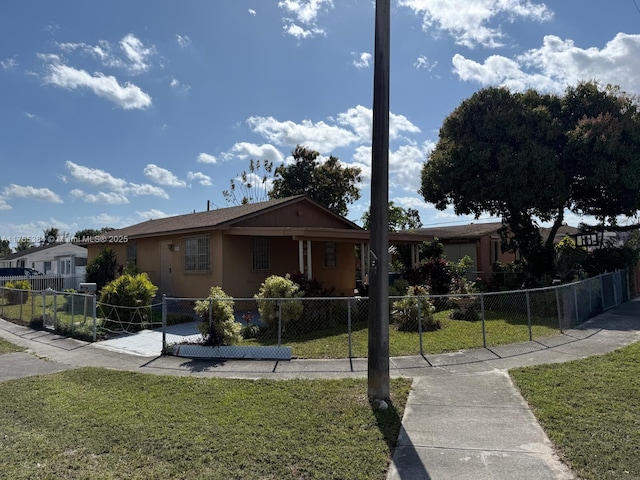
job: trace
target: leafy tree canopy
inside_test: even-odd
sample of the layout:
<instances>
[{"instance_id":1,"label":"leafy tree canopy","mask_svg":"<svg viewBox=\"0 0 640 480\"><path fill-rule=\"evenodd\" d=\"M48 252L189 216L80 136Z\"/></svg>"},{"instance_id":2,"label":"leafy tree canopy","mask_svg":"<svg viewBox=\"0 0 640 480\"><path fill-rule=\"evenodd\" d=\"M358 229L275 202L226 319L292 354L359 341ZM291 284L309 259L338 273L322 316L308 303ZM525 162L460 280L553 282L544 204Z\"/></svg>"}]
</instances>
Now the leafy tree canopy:
<instances>
[{"instance_id":1,"label":"leafy tree canopy","mask_svg":"<svg viewBox=\"0 0 640 480\"><path fill-rule=\"evenodd\" d=\"M543 94L533 91L513 93L504 88L489 88L481 90L465 101L446 118L441 128L439 142L422 169L420 194L441 211L451 205L457 214L473 214L476 218L485 213L502 217L505 226L502 232L504 250L519 250L536 276L550 271L553 267L553 240L564 219L565 209L580 215L594 215L601 224L601 228L614 226L618 215L632 215L640 209L640 120L634 99L611 87L601 90L596 83L582 83L575 87L568 88L563 96ZM547 238L541 239L538 226L539 221L549 222L553 225Z\"/></svg>"},{"instance_id":2,"label":"leafy tree canopy","mask_svg":"<svg viewBox=\"0 0 640 480\"><path fill-rule=\"evenodd\" d=\"M348 215L348 206L360 198L360 192L357 185L361 180L361 170L356 167L344 167L337 157L331 156L324 162L318 161L319 152L298 145L292 152L294 162L288 165L282 164L276 168L272 191L268 192L271 199L304 194L336 213L343 216Z\"/></svg>"},{"instance_id":3,"label":"leafy tree canopy","mask_svg":"<svg viewBox=\"0 0 640 480\"><path fill-rule=\"evenodd\" d=\"M90 229L92 228L80 230L75 233L75 238L81 239L85 237L94 237L109 232L115 229L111 227L104 227L100 229Z\"/></svg>"},{"instance_id":4,"label":"leafy tree canopy","mask_svg":"<svg viewBox=\"0 0 640 480\"><path fill-rule=\"evenodd\" d=\"M396 232L402 230L422 228L422 224L419 213L417 210L409 208L407 209L395 205L393 201L389 201L389 232ZM370 208L362 216L363 228L370 230L370 221L371 211Z\"/></svg>"},{"instance_id":5,"label":"leafy tree canopy","mask_svg":"<svg viewBox=\"0 0 640 480\"><path fill-rule=\"evenodd\" d=\"M0 258L1 258L12 253L12 250L10 246L10 241L8 240L0 240Z\"/></svg>"},{"instance_id":6,"label":"leafy tree canopy","mask_svg":"<svg viewBox=\"0 0 640 480\"><path fill-rule=\"evenodd\" d=\"M29 237L22 237L18 239L16 246L16 252L18 252L26 250L34 246L32 242Z\"/></svg>"}]
</instances>

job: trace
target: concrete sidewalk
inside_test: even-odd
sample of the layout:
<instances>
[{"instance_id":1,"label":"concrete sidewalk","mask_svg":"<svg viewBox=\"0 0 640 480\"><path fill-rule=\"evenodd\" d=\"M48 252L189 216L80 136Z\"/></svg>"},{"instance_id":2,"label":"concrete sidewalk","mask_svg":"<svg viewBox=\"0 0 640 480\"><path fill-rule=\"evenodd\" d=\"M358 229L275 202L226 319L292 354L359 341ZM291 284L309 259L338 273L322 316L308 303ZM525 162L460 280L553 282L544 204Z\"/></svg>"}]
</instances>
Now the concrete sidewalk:
<instances>
[{"instance_id":1,"label":"concrete sidewalk","mask_svg":"<svg viewBox=\"0 0 640 480\"><path fill-rule=\"evenodd\" d=\"M388 474L388 480L515 479L539 480L573 478L572 474L559 460L550 442L507 374L509 368L547 363L558 363L604 353L640 340L640 302L633 301L612 309L585 323L581 327L543 341L434 355L391 358L390 375L414 378L413 389L408 400L397 445ZM92 344L22 327L0 319L0 337L28 349L26 353L0 355L0 381L87 366L91 366L163 375L213 377L282 379L299 378L362 378L367 376L367 359L264 361L233 360L229 361L195 360L166 356L131 354L113 345Z\"/></svg>"}]
</instances>

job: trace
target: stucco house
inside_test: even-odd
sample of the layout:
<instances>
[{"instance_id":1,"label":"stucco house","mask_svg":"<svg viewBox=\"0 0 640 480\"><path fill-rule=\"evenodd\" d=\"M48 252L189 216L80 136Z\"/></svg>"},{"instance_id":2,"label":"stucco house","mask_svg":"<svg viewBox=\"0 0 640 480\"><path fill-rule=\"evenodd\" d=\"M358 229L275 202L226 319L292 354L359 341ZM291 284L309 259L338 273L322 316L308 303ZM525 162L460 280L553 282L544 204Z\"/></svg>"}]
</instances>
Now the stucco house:
<instances>
[{"instance_id":1,"label":"stucco house","mask_svg":"<svg viewBox=\"0 0 640 480\"><path fill-rule=\"evenodd\" d=\"M257 293L263 280L271 275L283 275L301 272L322 282L325 287L334 287L335 295L354 295L356 267L365 271L364 258L361 266L356 258L356 245L365 252L369 241L369 232L352 222L338 215L304 195L151 220L109 232L102 238L88 244L89 262L106 246L112 247L120 265L135 264L140 271L147 273L160 292L171 296L196 298L207 296L211 286L219 286L228 294L237 298L248 298ZM405 241L414 245L417 259L417 247L422 240L411 234L396 234L393 241Z\"/></svg>"},{"instance_id":2,"label":"stucco house","mask_svg":"<svg viewBox=\"0 0 640 480\"><path fill-rule=\"evenodd\" d=\"M502 226L502 222L491 222L487 223L472 223L467 225L424 228L412 230L416 234L425 238L429 236L437 238L443 244L447 260L458 261L466 255L472 259L473 265L467 272L468 279L473 281L478 278L485 280L490 277L494 263L499 262L509 262L520 258L516 253L503 253L501 249L501 239L498 231ZM575 239L580 230L574 227L562 225L554 238L555 245L566 236L570 236ZM542 227L541 234L545 239L550 229Z\"/></svg>"},{"instance_id":3,"label":"stucco house","mask_svg":"<svg viewBox=\"0 0 640 480\"><path fill-rule=\"evenodd\" d=\"M0 259L0 267L27 267L35 269L44 274L61 275L84 275L88 252L86 247L71 243L57 243L43 246L34 247L7 255Z\"/></svg>"}]
</instances>

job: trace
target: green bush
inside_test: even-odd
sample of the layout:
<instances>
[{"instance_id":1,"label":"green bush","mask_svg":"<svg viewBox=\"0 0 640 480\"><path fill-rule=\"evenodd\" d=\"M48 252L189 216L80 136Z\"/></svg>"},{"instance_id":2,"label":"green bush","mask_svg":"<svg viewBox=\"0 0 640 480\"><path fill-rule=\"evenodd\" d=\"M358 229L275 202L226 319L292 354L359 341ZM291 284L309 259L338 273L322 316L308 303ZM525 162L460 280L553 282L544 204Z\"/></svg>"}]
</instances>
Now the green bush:
<instances>
[{"instance_id":1,"label":"green bush","mask_svg":"<svg viewBox=\"0 0 640 480\"><path fill-rule=\"evenodd\" d=\"M268 329L277 329L280 309L280 303L282 306L282 326L292 320L297 320L301 315L303 311L303 305L301 300L299 299L302 295L297 284L293 282L288 274L284 277L275 275L269 277L262 283L258 293L254 296L257 300L258 308L262 324ZM283 301L278 299L286 299Z\"/></svg>"},{"instance_id":2,"label":"green bush","mask_svg":"<svg viewBox=\"0 0 640 480\"><path fill-rule=\"evenodd\" d=\"M27 280L16 280L12 281L9 281L4 285L5 289L4 291L5 299L9 304L17 305L26 303L29 297L29 292L27 292L31 290L31 283Z\"/></svg>"},{"instance_id":3,"label":"green bush","mask_svg":"<svg viewBox=\"0 0 640 480\"><path fill-rule=\"evenodd\" d=\"M392 303L391 314L391 318L395 325L395 328L399 331L410 331L415 332L419 331L419 317L422 319L422 331L434 331L440 329L441 325L434 315L436 308L427 296L428 292L426 288L418 286L410 286L407 291L407 297L397 300ZM418 304L420 307L420 312L418 312Z\"/></svg>"},{"instance_id":4,"label":"green bush","mask_svg":"<svg viewBox=\"0 0 640 480\"><path fill-rule=\"evenodd\" d=\"M204 300L197 301L194 308L195 313L203 320L197 327L202 335L205 344L214 346L221 345L230 345L240 342L242 338L241 333L242 327L239 323L235 322L234 313L234 302L231 297L224 292L221 287L211 287L209 296Z\"/></svg>"},{"instance_id":5,"label":"green bush","mask_svg":"<svg viewBox=\"0 0 640 480\"><path fill-rule=\"evenodd\" d=\"M105 327L109 329L118 327L127 331L136 331L142 329L152 321L151 303L157 291L157 287L150 281L146 273L134 275L124 274L103 287L100 298L100 312L107 320Z\"/></svg>"},{"instance_id":6,"label":"green bush","mask_svg":"<svg viewBox=\"0 0 640 480\"><path fill-rule=\"evenodd\" d=\"M104 286L111 282L116 278L117 270L117 258L115 253L110 247L105 247L86 265L86 281L92 283L96 283L97 289L100 292Z\"/></svg>"}]
</instances>

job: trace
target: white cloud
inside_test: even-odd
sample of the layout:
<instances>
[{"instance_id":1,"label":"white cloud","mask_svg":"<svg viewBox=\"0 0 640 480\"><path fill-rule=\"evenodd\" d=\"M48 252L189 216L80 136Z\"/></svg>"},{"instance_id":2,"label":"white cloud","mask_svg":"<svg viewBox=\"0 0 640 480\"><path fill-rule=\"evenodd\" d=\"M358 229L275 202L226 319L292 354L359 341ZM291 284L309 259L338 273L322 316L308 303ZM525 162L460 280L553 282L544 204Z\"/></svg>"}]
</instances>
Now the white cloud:
<instances>
[{"instance_id":1,"label":"white cloud","mask_svg":"<svg viewBox=\"0 0 640 480\"><path fill-rule=\"evenodd\" d=\"M97 187L106 188L113 190L121 190L126 186L127 181L123 179L117 178L106 172L104 170L87 167L68 161L66 161L65 166L75 180Z\"/></svg>"},{"instance_id":2,"label":"white cloud","mask_svg":"<svg viewBox=\"0 0 640 480\"><path fill-rule=\"evenodd\" d=\"M159 187L147 184L141 184L129 183L122 193L137 196L157 196L163 198L169 198L169 196L164 189Z\"/></svg>"},{"instance_id":3,"label":"white cloud","mask_svg":"<svg viewBox=\"0 0 640 480\"><path fill-rule=\"evenodd\" d=\"M249 158L257 160L261 160L265 159L278 164L284 160L284 156L273 145L267 144L259 145L246 142L241 142L236 144L225 154L225 158L237 157L242 160Z\"/></svg>"},{"instance_id":4,"label":"white cloud","mask_svg":"<svg viewBox=\"0 0 640 480\"><path fill-rule=\"evenodd\" d=\"M47 66L48 72L44 79L48 83L71 90L79 88L88 88L96 95L109 100L125 110L134 109L144 109L151 105L152 101L151 97L137 86L128 82L121 86L114 76L107 76L99 72L92 75L84 70L79 70L61 63L56 56L46 55L39 55L44 60L50 62Z\"/></svg>"},{"instance_id":5,"label":"white cloud","mask_svg":"<svg viewBox=\"0 0 640 480\"><path fill-rule=\"evenodd\" d=\"M372 109L359 105L349 109L345 112L338 114L337 119L338 124L349 127L356 133L359 142L364 143L370 143L372 131L373 113ZM390 113L389 121L390 137L393 140L399 138L402 132L416 133L420 133L420 129L405 117L406 116Z\"/></svg>"},{"instance_id":6,"label":"white cloud","mask_svg":"<svg viewBox=\"0 0 640 480\"><path fill-rule=\"evenodd\" d=\"M372 56L370 53L366 52L358 53L352 51L352 56L356 57L353 62L353 65L357 68L367 68L371 66Z\"/></svg>"},{"instance_id":7,"label":"white cloud","mask_svg":"<svg viewBox=\"0 0 640 480\"><path fill-rule=\"evenodd\" d=\"M192 44L190 37L186 36L182 36L178 34L176 34L176 41L181 48L184 48Z\"/></svg>"},{"instance_id":8,"label":"white cloud","mask_svg":"<svg viewBox=\"0 0 640 480\"><path fill-rule=\"evenodd\" d=\"M57 203L59 204L64 203L60 196L47 188L38 188L31 186L20 186L15 184L11 184L3 189L3 196L10 198L21 198L41 200L52 203Z\"/></svg>"},{"instance_id":9,"label":"white cloud","mask_svg":"<svg viewBox=\"0 0 640 480\"><path fill-rule=\"evenodd\" d=\"M173 77L170 83L171 88L180 93L188 93L191 88L190 86L182 83L178 80L174 78Z\"/></svg>"},{"instance_id":10,"label":"white cloud","mask_svg":"<svg viewBox=\"0 0 640 480\"><path fill-rule=\"evenodd\" d=\"M188 180L197 181L200 185L207 186L212 186L213 184L211 180L211 177L200 172L194 172L188 171L187 176Z\"/></svg>"},{"instance_id":11,"label":"white cloud","mask_svg":"<svg viewBox=\"0 0 640 480\"><path fill-rule=\"evenodd\" d=\"M0 211L7 210L11 210L12 208L6 201L6 200L0 197Z\"/></svg>"},{"instance_id":12,"label":"white cloud","mask_svg":"<svg viewBox=\"0 0 640 480\"><path fill-rule=\"evenodd\" d=\"M283 18L284 25L283 28L286 34L293 36L298 39L308 38L318 35L325 35L324 29L318 26L316 22L319 14L333 7L333 0L283 0L278 3L278 7L284 10L287 16ZM291 14L293 18L289 17Z\"/></svg>"},{"instance_id":13,"label":"white cloud","mask_svg":"<svg viewBox=\"0 0 640 480\"><path fill-rule=\"evenodd\" d=\"M217 160L215 156L205 153L200 153L198 156L196 161L199 163L213 164L217 164Z\"/></svg>"},{"instance_id":14,"label":"white cloud","mask_svg":"<svg viewBox=\"0 0 640 480\"><path fill-rule=\"evenodd\" d=\"M321 152L330 152L336 148L345 146L353 143L358 139L353 133L340 127L322 122L314 123L309 120L304 120L298 124L292 121L279 121L272 117L261 117L255 116L249 118L247 122L254 132L258 133L272 143L285 146L293 146L300 144Z\"/></svg>"},{"instance_id":15,"label":"white cloud","mask_svg":"<svg viewBox=\"0 0 640 480\"><path fill-rule=\"evenodd\" d=\"M416 69L425 69L429 71L432 71L437 65L437 61L431 63L425 55L420 55L416 60L413 65Z\"/></svg>"},{"instance_id":16,"label":"white cloud","mask_svg":"<svg viewBox=\"0 0 640 480\"><path fill-rule=\"evenodd\" d=\"M168 170L160 167L154 164L149 164L145 167L144 172L145 176L154 182L160 185L166 186L177 187L186 187L186 182L180 179Z\"/></svg>"},{"instance_id":17,"label":"white cloud","mask_svg":"<svg viewBox=\"0 0 640 480\"><path fill-rule=\"evenodd\" d=\"M149 220L153 219L164 218L168 216L167 214L159 210L155 209L149 209L151 210L143 211L136 211L136 214L139 219L144 220Z\"/></svg>"},{"instance_id":18,"label":"white cloud","mask_svg":"<svg viewBox=\"0 0 640 480\"><path fill-rule=\"evenodd\" d=\"M5 70L12 70L16 68L18 64L16 59L14 57L10 58L8 58L4 60L0 61L0 66Z\"/></svg>"},{"instance_id":19,"label":"white cloud","mask_svg":"<svg viewBox=\"0 0 640 480\"><path fill-rule=\"evenodd\" d=\"M120 47L129 61L129 70L133 73L141 73L146 71L150 68L147 60L154 52L154 47L145 47L141 40L139 40L134 34L128 34L120 40Z\"/></svg>"},{"instance_id":20,"label":"white cloud","mask_svg":"<svg viewBox=\"0 0 640 480\"><path fill-rule=\"evenodd\" d=\"M601 49L595 47L584 49L577 47L572 40L563 40L556 36L545 36L542 46L538 49L533 49L513 59L500 56L490 56L482 64L468 59L458 54L453 57L454 72L464 81L472 81L485 85L500 85L521 91L530 88L545 91L561 92L569 85L574 85L581 81L595 80L605 84L620 85L624 91L635 92L640 91L640 35L632 35L619 33Z\"/></svg>"},{"instance_id":21,"label":"white cloud","mask_svg":"<svg viewBox=\"0 0 640 480\"><path fill-rule=\"evenodd\" d=\"M423 31L440 30L452 35L458 44L472 48L477 45L494 48L503 45L504 34L500 23L511 23L517 18L542 22L550 20L554 14L543 3L535 4L528 0L400 0L399 4L410 9L417 15L422 16Z\"/></svg>"},{"instance_id":22,"label":"white cloud","mask_svg":"<svg viewBox=\"0 0 640 480\"><path fill-rule=\"evenodd\" d=\"M398 188L407 192L417 192L421 185L421 177L420 172L429 154L436 145L428 141L421 144L410 144L401 146L396 150L389 153L389 183L391 188Z\"/></svg>"},{"instance_id":23,"label":"white cloud","mask_svg":"<svg viewBox=\"0 0 640 480\"><path fill-rule=\"evenodd\" d=\"M97 215L88 217L92 222L94 224L99 225L102 227L110 227L114 228L119 225L122 219L121 217L103 213Z\"/></svg>"},{"instance_id":24,"label":"white cloud","mask_svg":"<svg viewBox=\"0 0 640 480\"><path fill-rule=\"evenodd\" d=\"M252 9L248 9L248 13L252 16L256 16L257 14L256 10Z\"/></svg>"},{"instance_id":25,"label":"white cloud","mask_svg":"<svg viewBox=\"0 0 640 480\"><path fill-rule=\"evenodd\" d=\"M129 202L128 198L123 194L114 192L107 192L87 193L79 189L73 189L70 193L73 197L81 200L87 203L95 203L113 205L117 205L128 204Z\"/></svg>"}]
</instances>

